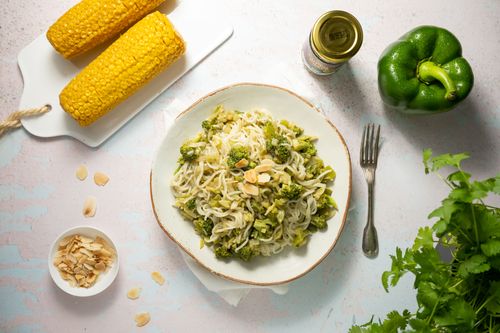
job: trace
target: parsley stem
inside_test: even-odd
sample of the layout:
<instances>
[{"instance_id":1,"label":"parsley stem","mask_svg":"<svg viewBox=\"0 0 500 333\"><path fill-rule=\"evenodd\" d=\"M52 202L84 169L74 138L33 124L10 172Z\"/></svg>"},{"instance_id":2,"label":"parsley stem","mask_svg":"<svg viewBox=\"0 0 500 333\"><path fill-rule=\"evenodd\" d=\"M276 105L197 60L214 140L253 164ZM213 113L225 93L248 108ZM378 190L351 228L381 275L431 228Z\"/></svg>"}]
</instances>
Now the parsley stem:
<instances>
[{"instance_id":1,"label":"parsley stem","mask_svg":"<svg viewBox=\"0 0 500 333\"><path fill-rule=\"evenodd\" d=\"M486 299L481 306L477 309L475 313L478 314L484 307L485 306L494 298L495 298L496 295L492 295Z\"/></svg>"},{"instance_id":2,"label":"parsley stem","mask_svg":"<svg viewBox=\"0 0 500 333\"><path fill-rule=\"evenodd\" d=\"M451 285L450 289L453 288L454 288L461 284L461 283L465 280L461 279L459 281L452 286Z\"/></svg>"},{"instance_id":3,"label":"parsley stem","mask_svg":"<svg viewBox=\"0 0 500 333\"><path fill-rule=\"evenodd\" d=\"M470 238L461 228L460 229L458 226L456 230L465 237L468 241L468 242L473 243L473 242Z\"/></svg>"},{"instance_id":4,"label":"parsley stem","mask_svg":"<svg viewBox=\"0 0 500 333\"><path fill-rule=\"evenodd\" d=\"M431 313L426 322L427 324L431 324L430 323L437 309L437 307L439 303L439 299L438 299L435 304L433 308Z\"/></svg>"},{"instance_id":5,"label":"parsley stem","mask_svg":"<svg viewBox=\"0 0 500 333\"><path fill-rule=\"evenodd\" d=\"M476 246L480 247L479 246L479 240L477 224L476 216L475 215L474 204L471 203L471 208L472 214L474 225L474 229L476 241Z\"/></svg>"}]
</instances>

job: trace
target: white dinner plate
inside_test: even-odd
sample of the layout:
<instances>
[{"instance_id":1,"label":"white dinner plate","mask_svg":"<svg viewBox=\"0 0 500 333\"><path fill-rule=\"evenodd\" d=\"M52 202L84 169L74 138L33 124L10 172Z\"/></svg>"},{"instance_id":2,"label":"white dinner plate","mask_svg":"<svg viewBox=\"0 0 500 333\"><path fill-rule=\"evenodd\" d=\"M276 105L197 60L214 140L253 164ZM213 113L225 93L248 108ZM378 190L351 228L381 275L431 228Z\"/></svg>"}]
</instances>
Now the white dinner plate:
<instances>
[{"instance_id":1,"label":"white dinner plate","mask_svg":"<svg viewBox=\"0 0 500 333\"><path fill-rule=\"evenodd\" d=\"M235 281L255 285L273 285L289 282L302 276L314 268L330 253L339 237L345 224L351 190L351 166L349 152L344 140L339 131L309 102L292 92L282 88L262 84L242 83L220 89L200 99L182 113L171 127L160 145L152 165L150 180L151 198L154 212L159 224L166 234L201 265L210 271L220 276ZM324 231L318 231L311 236L307 245L298 249L291 248L271 257L256 257L246 263L238 259L228 260L217 259L211 249L206 246L200 249L200 237L195 233L192 223L184 219L174 206L175 200L170 186L179 156L179 148L184 141L195 136L201 130L201 124L220 103L227 109L236 109L247 113L257 109L267 109L275 119L286 119L304 128L304 133L320 137L317 142L318 156L322 158L327 165L331 165L336 172L337 176L333 186L333 197L339 206L335 216L328 221L328 228Z\"/></svg>"}]
</instances>

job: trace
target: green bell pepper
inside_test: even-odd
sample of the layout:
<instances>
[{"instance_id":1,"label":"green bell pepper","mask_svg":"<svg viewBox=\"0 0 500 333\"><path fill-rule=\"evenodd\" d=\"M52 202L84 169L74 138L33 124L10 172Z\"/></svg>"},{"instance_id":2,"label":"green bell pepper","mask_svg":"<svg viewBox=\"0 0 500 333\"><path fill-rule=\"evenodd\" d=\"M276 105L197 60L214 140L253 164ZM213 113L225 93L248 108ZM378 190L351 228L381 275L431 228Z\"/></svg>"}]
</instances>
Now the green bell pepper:
<instances>
[{"instance_id":1,"label":"green bell pepper","mask_svg":"<svg viewBox=\"0 0 500 333\"><path fill-rule=\"evenodd\" d=\"M447 111L466 98L473 86L473 73L469 64L461 55L461 45L457 38L450 32L442 28L431 26L421 26L407 33L394 43L388 46L381 56L378 63L378 82L380 95L385 103L396 108L405 113L418 114L432 114Z\"/></svg>"}]
</instances>

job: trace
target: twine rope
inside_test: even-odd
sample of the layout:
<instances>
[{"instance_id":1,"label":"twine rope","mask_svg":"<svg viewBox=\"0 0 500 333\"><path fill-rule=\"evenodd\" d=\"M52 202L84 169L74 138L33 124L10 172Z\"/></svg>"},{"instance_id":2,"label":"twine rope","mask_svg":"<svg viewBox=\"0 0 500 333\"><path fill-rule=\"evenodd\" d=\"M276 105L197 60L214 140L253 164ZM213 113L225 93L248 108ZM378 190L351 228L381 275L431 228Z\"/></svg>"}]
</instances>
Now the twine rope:
<instances>
[{"instance_id":1,"label":"twine rope","mask_svg":"<svg viewBox=\"0 0 500 333\"><path fill-rule=\"evenodd\" d=\"M39 108L36 108L24 110L16 111L12 113L4 120L0 122L0 137L2 137L5 133L11 129L18 128L22 126L21 119L27 117L38 116L46 113L52 109L51 105L47 104Z\"/></svg>"}]
</instances>

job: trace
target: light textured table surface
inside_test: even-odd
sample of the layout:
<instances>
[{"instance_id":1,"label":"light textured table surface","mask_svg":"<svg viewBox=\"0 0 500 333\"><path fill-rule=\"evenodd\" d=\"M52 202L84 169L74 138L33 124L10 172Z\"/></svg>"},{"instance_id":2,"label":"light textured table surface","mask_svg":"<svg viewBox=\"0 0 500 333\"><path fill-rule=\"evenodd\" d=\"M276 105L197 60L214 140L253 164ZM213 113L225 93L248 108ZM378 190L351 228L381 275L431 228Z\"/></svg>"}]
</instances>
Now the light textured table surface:
<instances>
[{"instance_id":1,"label":"light textured table surface","mask_svg":"<svg viewBox=\"0 0 500 333\"><path fill-rule=\"evenodd\" d=\"M164 93L114 136L96 150L71 139L38 139L19 129L0 139L0 332L135 332L134 313L149 311L153 320L140 331L149 332L201 331L206 332L346 332L353 322L363 323L373 315L382 315L393 309L414 308L415 302L411 279L405 279L387 295L380 284L381 273L390 266L389 256L397 246L410 246L419 226L428 225L427 215L447 193L446 187L437 177L424 175L421 159L421 150L429 147L440 153L469 151L473 157L464 166L479 178L497 174L500 164L500 106L498 102L500 69L500 2L495 0L473 1L339 1L301 0L250 1L214 0L234 28L234 34L229 41ZM353 192L348 222L334 250L316 269L292 284L288 295L278 296L267 290L254 291L235 309L204 288L187 268L174 244L162 233L153 216L149 196L149 174L152 157L164 134L163 112L179 112L169 107L176 98L186 106L216 88L242 81L271 83L290 88L319 106L344 135L353 159ZM460 40L475 75L475 85L468 99L452 112L430 117L408 117L384 109L377 91L376 62L384 47L410 29L423 24L439 25L452 31ZM50 244L61 231L79 224L95 225L107 231L120 247L121 267L117 281L105 292L89 299L77 299L63 293L52 282L48 274L47 257ZM3 0L0 12L0 119L17 109L23 86L16 60L17 54L77 1L71 0ZM309 74L302 66L299 51L315 19L332 8L347 10L360 20L365 34L364 43L358 55L333 76L321 78ZM375 219L380 239L380 256L374 260L365 259L361 250L361 234L366 218L366 185L357 162L362 126L371 121L382 124L383 144L377 174ZM80 183L73 174L80 163L86 164L90 172L103 171L112 177L107 186L98 189L90 179ZM98 210L94 219L84 219L81 214L82 204L87 195L97 196ZM126 290L139 285L144 289L140 299L133 301L126 299ZM149 275L152 270L160 270L168 281L162 286L155 285Z\"/></svg>"}]
</instances>

